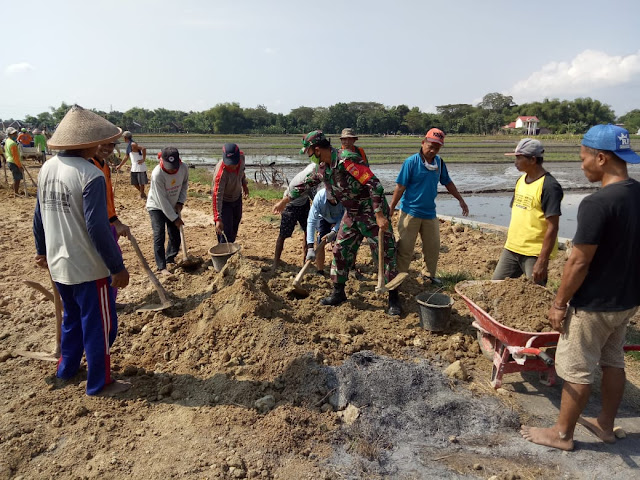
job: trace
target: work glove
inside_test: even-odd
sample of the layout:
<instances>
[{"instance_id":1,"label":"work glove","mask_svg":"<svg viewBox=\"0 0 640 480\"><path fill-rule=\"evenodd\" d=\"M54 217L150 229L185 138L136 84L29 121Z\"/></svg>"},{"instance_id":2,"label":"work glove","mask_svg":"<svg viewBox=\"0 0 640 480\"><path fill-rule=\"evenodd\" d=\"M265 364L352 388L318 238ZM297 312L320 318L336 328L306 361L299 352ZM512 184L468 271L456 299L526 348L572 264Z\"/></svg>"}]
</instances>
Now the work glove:
<instances>
[{"instance_id":1,"label":"work glove","mask_svg":"<svg viewBox=\"0 0 640 480\"><path fill-rule=\"evenodd\" d=\"M316 254L314 249L312 248L308 248L306 256L306 261L315 261L316 257Z\"/></svg>"},{"instance_id":2,"label":"work glove","mask_svg":"<svg viewBox=\"0 0 640 480\"><path fill-rule=\"evenodd\" d=\"M336 238L337 234L338 233L332 230L326 235L322 238L324 239L326 243L332 243Z\"/></svg>"}]
</instances>

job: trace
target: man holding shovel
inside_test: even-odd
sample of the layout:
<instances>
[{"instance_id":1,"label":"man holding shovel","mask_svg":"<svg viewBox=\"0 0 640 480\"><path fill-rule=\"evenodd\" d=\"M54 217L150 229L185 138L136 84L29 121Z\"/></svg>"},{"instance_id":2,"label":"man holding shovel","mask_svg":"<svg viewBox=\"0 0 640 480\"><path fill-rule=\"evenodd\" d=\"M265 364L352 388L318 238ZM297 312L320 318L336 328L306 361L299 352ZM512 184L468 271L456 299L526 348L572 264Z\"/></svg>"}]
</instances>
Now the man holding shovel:
<instances>
[{"instance_id":1,"label":"man holding shovel","mask_svg":"<svg viewBox=\"0 0 640 480\"><path fill-rule=\"evenodd\" d=\"M311 209L308 216L306 242L307 240L307 251L306 260L315 260L317 272L324 276L325 254L324 246L316 252L315 247L315 243L316 231L318 234L318 246L323 239L326 244L334 242L336 238L345 209L343 205L336 200L327 198L326 189L323 188L317 192L312 203Z\"/></svg>"},{"instance_id":2,"label":"man holding shovel","mask_svg":"<svg viewBox=\"0 0 640 480\"><path fill-rule=\"evenodd\" d=\"M117 334L117 318L112 288L123 288L129 283L129 277L120 252L110 230L107 213L106 186L104 175L87 160L94 156L99 145L113 141L121 135L121 130L97 114L74 105L66 114L49 142L50 147L61 152L44 164L39 174L37 200L33 223L38 265L49 269L63 302L64 312L61 340L61 354L56 373L58 378L69 379L78 372L83 353L86 355L88 370L86 391L88 395L115 393L127 389L128 385L112 380L110 365L110 348Z\"/></svg>"},{"instance_id":3,"label":"man holding shovel","mask_svg":"<svg viewBox=\"0 0 640 480\"><path fill-rule=\"evenodd\" d=\"M165 147L161 153L160 162L154 169L151 176L152 180L147 200L146 207L150 215L153 232L154 244L154 256L159 273L166 275L170 273L167 269L167 263L175 263L175 258L179 252L181 240L180 233L180 227L183 223L180 214L187 197L188 183L188 168L180 160L178 150L174 147ZM165 254L165 225L168 233L168 247Z\"/></svg>"},{"instance_id":4,"label":"man holding shovel","mask_svg":"<svg viewBox=\"0 0 640 480\"><path fill-rule=\"evenodd\" d=\"M602 188L582 200L578 209L576 233L573 240L574 246L564 268L560 286L548 314L551 325L560 333L555 360L557 373L564 381L559 415L554 426L547 428L522 426L521 435L530 442L565 450L572 450L574 446L573 436L576 423L581 423L606 443L615 443L614 422L625 388L625 362L623 350L628 324L640 305L640 197L640 183L628 176L627 164L640 164L640 156L632 151L628 131L620 127L611 124L594 126L583 137L580 153L583 173L590 182L601 182ZM598 365L602 371L601 389L602 407L598 418L582 418L581 415L588 401Z\"/></svg>"},{"instance_id":5,"label":"man holding shovel","mask_svg":"<svg viewBox=\"0 0 640 480\"><path fill-rule=\"evenodd\" d=\"M281 214L281 218L279 235L277 239L272 270L275 271L278 267L283 249L285 240L291 237L295 229L297 223L304 232L306 230L310 205L310 199L316 191L313 189L308 189L302 195L288 203ZM282 197L288 196L290 189L301 183L310 175L318 171L318 165L312 162L295 176L289 184ZM306 240L303 235L302 253L304 259L306 252Z\"/></svg>"},{"instance_id":6,"label":"man holding shovel","mask_svg":"<svg viewBox=\"0 0 640 480\"><path fill-rule=\"evenodd\" d=\"M17 140L18 131L14 127L9 127L6 132L7 136L4 148L5 158L13 177L13 184L14 196L19 196L19 189L21 181L24 179L23 170L24 170L21 161L21 155Z\"/></svg>"},{"instance_id":7,"label":"man holding shovel","mask_svg":"<svg viewBox=\"0 0 640 480\"><path fill-rule=\"evenodd\" d=\"M324 182L328 198L338 200L345 208L345 214L339 230L333 250L334 257L331 268L331 277L333 284L333 289L330 295L322 300L321 304L334 306L346 301L345 285L348 278L349 269L354 265L358 249L363 238L382 238L382 245L377 245L383 252L384 277L388 284L396 275L396 250L394 237L389 223L389 210L381 183L364 163L358 153L332 148L330 142L320 130L309 132L302 141L301 154L306 153L311 160L319 163L319 172L308 176L305 182L291 189L289 195L275 205L274 212L281 212L289 201L300 196L306 190ZM401 315L401 310L398 292L390 289L389 294L388 314L393 315Z\"/></svg>"},{"instance_id":8,"label":"man holding shovel","mask_svg":"<svg viewBox=\"0 0 640 480\"><path fill-rule=\"evenodd\" d=\"M223 147L223 157L215 167L212 189L212 204L213 216L218 242L223 243L227 242L231 243L235 242L242 216L242 201L249 196L249 191L245 171L245 159L237 144L227 142Z\"/></svg>"}]
</instances>

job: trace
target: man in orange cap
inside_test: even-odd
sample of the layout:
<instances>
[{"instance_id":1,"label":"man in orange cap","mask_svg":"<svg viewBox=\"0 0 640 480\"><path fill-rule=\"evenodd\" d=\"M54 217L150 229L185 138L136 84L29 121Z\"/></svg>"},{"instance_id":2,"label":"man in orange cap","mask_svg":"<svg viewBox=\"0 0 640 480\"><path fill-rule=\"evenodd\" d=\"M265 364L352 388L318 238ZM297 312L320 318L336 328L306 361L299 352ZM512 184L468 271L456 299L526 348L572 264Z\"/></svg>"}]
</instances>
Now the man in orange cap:
<instances>
[{"instance_id":1,"label":"man in orange cap","mask_svg":"<svg viewBox=\"0 0 640 480\"><path fill-rule=\"evenodd\" d=\"M398 272L407 272L409 267L418 233L420 234L424 258L431 282L438 285L442 282L436 278L436 273L440 247L439 222L436 213L435 201L438 184L442 184L459 202L464 216L468 216L469 208L449 176L445 163L438 154L444 143L445 133L440 129L432 128L426 134L419 152L406 159L396 180L396 184L390 207L392 213L399 202L400 215L398 223L399 240L398 245Z\"/></svg>"}]
</instances>

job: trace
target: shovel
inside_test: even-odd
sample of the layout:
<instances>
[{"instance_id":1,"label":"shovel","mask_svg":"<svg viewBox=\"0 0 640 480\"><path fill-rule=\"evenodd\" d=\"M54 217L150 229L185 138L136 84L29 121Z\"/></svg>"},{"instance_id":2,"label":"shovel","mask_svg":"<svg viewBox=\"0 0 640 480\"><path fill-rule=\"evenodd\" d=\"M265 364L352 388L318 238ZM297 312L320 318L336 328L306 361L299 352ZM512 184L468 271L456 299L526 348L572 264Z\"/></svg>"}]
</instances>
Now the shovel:
<instances>
[{"instance_id":1,"label":"shovel","mask_svg":"<svg viewBox=\"0 0 640 480\"><path fill-rule=\"evenodd\" d=\"M407 278L409 272L402 272L397 274L390 282L385 285L384 281L384 254L383 250L384 240L384 232L379 228L378 245L378 283L375 289L375 292L380 294L390 290L394 290L398 288L403 281Z\"/></svg>"},{"instance_id":2,"label":"shovel","mask_svg":"<svg viewBox=\"0 0 640 480\"><path fill-rule=\"evenodd\" d=\"M182 268L187 270L196 268L203 263L202 258L198 257L191 257L188 255L185 238L183 225L180 225L181 246L182 246L183 259L179 265Z\"/></svg>"},{"instance_id":3,"label":"shovel","mask_svg":"<svg viewBox=\"0 0 640 480\"><path fill-rule=\"evenodd\" d=\"M161 305L151 304L141 307L135 311L139 313L150 311L161 311L171 307L172 303L167 299L167 293L151 270L148 263L144 257L135 238L131 232L128 237L144 269L157 292L161 301Z\"/></svg>"},{"instance_id":4,"label":"shovel","mask_svg":"<svg viewBox=\"0 0 640 480\"><path fill-rule=\"evenodd\" d=\"M295 278L292 284L293 292L298 296L304 298L309 296L309 291L304 288L300 286L302 279L308 269L313 262L313 260L307 260L304 265ZM321 240L317 246L314 250L316 253L326 246L326 240Z\"/></svg>"},{"instance_id":5,"label":"shovel","mask_svg":"<svg viewBox=\"0 0 640 480\"><path fill-rule=\"evenodd\" d=\"M23 168L25 172L26 172L34 187L37 189L37 185L30 173L26 166L26 165L23 164ZM26 181L25 182L26 184Z\"/></svg>"},{"instance_id":6,"label":"shovel","mask_svg":"<svg viewBox=\"0 0 640 480\"><path fill-rule=\"evenodd\" d=\"M61 329L63 313L63 305L58 291L52 278L50 277L51 284L53 293L49 292L46 288L39 283L28 280L22 281L27 285L43 294L47 300L53 301L55 307L56 327L55 348L53 353L28 351L22 350L17 350L13 352L14 354L28 358L46 361L56 362L59 360L61 353Z\"/></svg>"}]
</instances>

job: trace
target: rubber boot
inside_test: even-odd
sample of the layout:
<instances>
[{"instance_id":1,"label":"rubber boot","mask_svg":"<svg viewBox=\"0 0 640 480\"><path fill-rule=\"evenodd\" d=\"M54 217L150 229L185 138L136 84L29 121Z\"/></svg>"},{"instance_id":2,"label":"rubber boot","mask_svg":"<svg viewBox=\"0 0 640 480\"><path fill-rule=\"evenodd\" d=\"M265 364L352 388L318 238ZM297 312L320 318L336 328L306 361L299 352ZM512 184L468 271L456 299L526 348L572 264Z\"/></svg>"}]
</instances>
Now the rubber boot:
<instances>
[{"instance_id":1,"label":"rubber boot","mask_svg":"<svg viewBox=\"0 0 640 480\"><path fill-rule=\"evenodd\" d=\"M389 292L388 309L387 313L392 316L400 316L402 312L399 295L399 292L396 290L390 290Z\"/></svg>"},{"instance_id":2,"label":"rubber boot","mask_svg":"<svg viewBox=\"0 0 640 480\"><path fill-rule=\"evenodd\" d=\"M345 285L343 284L335 283L332 291L329 296L322 299L321 302L322 305L328 305L335 306L347 300L345 292Z\"/></svg>"}]
</instances>

